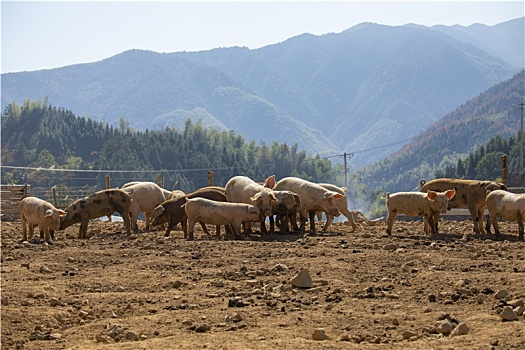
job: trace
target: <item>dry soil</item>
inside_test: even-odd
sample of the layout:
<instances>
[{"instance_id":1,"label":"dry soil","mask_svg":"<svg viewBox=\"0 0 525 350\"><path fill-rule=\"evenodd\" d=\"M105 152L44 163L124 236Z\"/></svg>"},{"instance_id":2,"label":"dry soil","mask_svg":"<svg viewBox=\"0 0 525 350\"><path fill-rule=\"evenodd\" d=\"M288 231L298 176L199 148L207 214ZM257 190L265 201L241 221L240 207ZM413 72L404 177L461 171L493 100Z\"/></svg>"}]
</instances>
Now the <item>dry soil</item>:
<instances>
[{"instance_id":1,"label":"dry soil","mask_svg":"<svg viewBox=\"0 0 525 350\"><path fill-rule=\"evenodd\" d=\"M218 240L197 230L195 241L185 241L179 229L166 238L160 230L126 237L121 223L92 222L88 230L91 236L88 240L77 239L78 225L58 232L55 242L49 245L36 240L23 243L20 222L1 222L1 348L9 349L364 349L525 349L525 319L522 314L512 321L503 320L500 314L507 307L519 314L525 298L525 243L517 241L517 223L502 223L503 241L497 241L488 234L462 241L463 234L472 230L469 221L444 221L439 236L423 235L421 222L397 222L392 236L385 236L385 223L370 226L362 222L355 233L345 224L334 224L328 232L306 238L298 234L254 235L243 241ZM301 269L306 269L312 281L312 288L293 287L290 283Z\"/></svg>"}]
</instances>

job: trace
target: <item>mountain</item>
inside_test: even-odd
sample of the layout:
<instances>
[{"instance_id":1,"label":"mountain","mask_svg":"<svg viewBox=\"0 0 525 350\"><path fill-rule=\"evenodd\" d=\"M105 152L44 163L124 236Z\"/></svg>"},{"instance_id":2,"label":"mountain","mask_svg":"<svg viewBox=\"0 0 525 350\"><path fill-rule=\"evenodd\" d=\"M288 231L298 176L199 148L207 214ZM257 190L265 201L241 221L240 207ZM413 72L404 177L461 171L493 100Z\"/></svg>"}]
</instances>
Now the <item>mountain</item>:
<instances>
[{"instance_id":1,"label":"mountain","mask_svg":"<svg viewBox=\"0 0 525 350\"><path fill-rule=\"evenodd\" d=\"M525 54L522 46L515 44L518 42L524 42L525 38L524 21L522 17L493 26L488 26L481 24L476 24L466 27L457 25L451 26L445 26L441 25L431 27L431 29L439 31L452 37L459 41L469 43L480 48L490 54L501 59L514 66L518 67L522 67L525 61Z\"/></svg>"},{"instance_id":2,"label":"mountain","mask_svg":"<svg viewBox=\"0 0 525 350\"><path fill-rule=\"evenodd\" d=\"M366 179L367 186L371 188L380 187L385 191L395 192L400 191L410 191L417 187L421 178L432 179L438 171L444 173L448 166L456 166L458 159L464 159L470 152L483 146L492 138L499 136L504 139L517 135L520 128L520 103L525 102L525 71L523 70L511 78L488 89L457 108L416 136L398 151L383 160L360 169L356 173L357 178ZM500 163L496 162L495 167L500 168ZM513 164L518 162L509 159ZM508 169L513 171L518 169Z\"/></svg>"},{"instance_id":3,"label":"mountain","mask_svg":"<svg viewBox=\"0 0 525 350\"><path fill-rule=\"evenodd\" d=\"M13 101L48 98L48 102L116 126L124 118L132 128L153 130L173 126L181 128L187 117L199 119L204 125L233 130L250 140L293 144L298 143L300 149L326 156L346 152L355 153L348 166L354 169L384 158L412 137L461 104L497 83L509 78L524 66L512 66L512 55L505 59L489 53L475 40L461 41L458 34L449 34L437 28L408 25L395 27L364 23L342 32L318 36L305 34L255 50L236 47L197 52L158 53L147 51L131 50L98 62L32 72L2 74L2 108ZM523 18L483 29L487 32L503 32L502 28L523 28ZM501 40L501 45L524 48L519 36ZM360 151L374 149L374 153Z\"/></svg>"}]
</instances>

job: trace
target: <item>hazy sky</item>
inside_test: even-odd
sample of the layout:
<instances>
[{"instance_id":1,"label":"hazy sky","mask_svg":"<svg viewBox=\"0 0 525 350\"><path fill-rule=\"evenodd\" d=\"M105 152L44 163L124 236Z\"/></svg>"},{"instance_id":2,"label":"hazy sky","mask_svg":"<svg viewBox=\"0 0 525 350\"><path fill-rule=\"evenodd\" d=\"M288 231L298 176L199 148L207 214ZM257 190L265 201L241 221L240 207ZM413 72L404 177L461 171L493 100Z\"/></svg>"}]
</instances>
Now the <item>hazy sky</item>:
<instances>
[{"instance_id":1,"label":"hazy sky","mask_svg":"<svg viewBox=\"0 0 525 350\"><path fill-rule=\"evenodd\" d=\"M1 1L1 73L54 68L79 63L94 62L133 48L150 50L159 52L198 51L221 47L245 46L252 49L280 42L302 33L321 34L342 31L362 22L371 22L388 25L399 25L414 23L429 26L438 24L467 26L476 23L492 25L524 16L524 0L500 1L323 1L232 1L228 2L218 1L199 2L195 1L82 1Z\"/></svg>"}]
</instances>

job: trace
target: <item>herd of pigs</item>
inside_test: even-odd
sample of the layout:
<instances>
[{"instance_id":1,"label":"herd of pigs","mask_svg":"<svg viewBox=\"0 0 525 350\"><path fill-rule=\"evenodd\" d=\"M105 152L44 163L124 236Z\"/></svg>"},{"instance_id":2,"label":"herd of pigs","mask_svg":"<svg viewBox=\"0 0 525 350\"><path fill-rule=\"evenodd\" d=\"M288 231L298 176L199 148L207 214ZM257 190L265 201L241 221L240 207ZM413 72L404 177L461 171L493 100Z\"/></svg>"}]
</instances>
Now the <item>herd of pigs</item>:
<instances>
[{"instance_id":1,"label":"herd of pigs","mask_svg":"<svg viewBox=\"0 0 525 350\"><path fill-rule=\"evenodd\" d=\"M274 233L276 225L282 234L290 231L306 233L306 223L309 219L309 233L316 235L315 219L325 212L326 222L322 230L327 231L335 217L343 214L355 231L356 227L352 213L347 207L346 189L330 184L318 184L296 177L286 177L276 182L274 175L259 183L245 176L235 176L228 181L225 187L211 186L205 187L188 194L178 190L168 191L151 182L131 182L119 188L102 190L72 203L64 210L55 208L51 203L35 197L24 198L20 204L20 215L23 231L23 241L28 240L27 223L29 230L29 240L33 235L35 225L39 227L40 235L49 244L55 239L54 232L80 222L79 238L87 238L87 229L89 220L111 215L116 212L121 215L127 234L139 232L137 221L140 212L145 214L145 230L149 231L152 226L164 225L166 229L165 237L180 223L186 239L194 240L194 226L198 222L207 234L206 224L215 225L217 237L220 237L220 226L224 226L226 235L238 239L252 232L251 223L260 223L260 233L267 233L266 218L270 221L269 233ZM425 233L438 234L438 216L453 208L467 208L472 216L474 234L490 233L491 223L499 240L498 217L504 220L517 221L519 240L524 241L525 194L510 193L504 184L487 181L451 179L442 178L429 181L421 180L421 192L386 193L386 205L388 213L386 234L390 235L397 214L423 217ZM486 207L489 213L485 227L483 227L483 215Z\"/></svg>"}]
</instances>

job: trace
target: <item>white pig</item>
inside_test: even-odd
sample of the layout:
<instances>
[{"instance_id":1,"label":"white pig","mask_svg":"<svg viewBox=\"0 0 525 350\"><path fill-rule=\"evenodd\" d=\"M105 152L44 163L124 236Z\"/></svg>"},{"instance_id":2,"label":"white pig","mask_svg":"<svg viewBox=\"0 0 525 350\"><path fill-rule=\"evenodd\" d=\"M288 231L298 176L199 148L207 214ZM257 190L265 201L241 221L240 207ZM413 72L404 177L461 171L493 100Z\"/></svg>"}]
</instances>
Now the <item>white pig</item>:
<instances>
[{"instance_id":1,"label":"white pig","mask_svg":"<svg viewBox=\"0 0 525 350\"><path fill-rule=\"evenodd\" d=\"M26 197L21 201L19 206L21 223L22 223L23 241L28 241L26 222L29 227L29 239L32 238L34 231L34 226L39 225L40 231L44 233L44 238L45 242L50 243L51 241L51 236L54 240L54 231L60 230L60 218L65 216L67 213L63 210L55 208L51 203L36 197Z\"/></svg>"}]
</instances>

